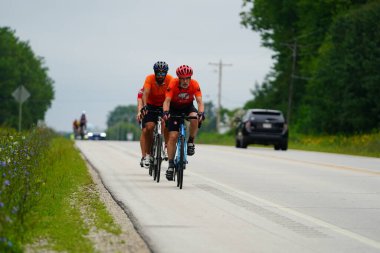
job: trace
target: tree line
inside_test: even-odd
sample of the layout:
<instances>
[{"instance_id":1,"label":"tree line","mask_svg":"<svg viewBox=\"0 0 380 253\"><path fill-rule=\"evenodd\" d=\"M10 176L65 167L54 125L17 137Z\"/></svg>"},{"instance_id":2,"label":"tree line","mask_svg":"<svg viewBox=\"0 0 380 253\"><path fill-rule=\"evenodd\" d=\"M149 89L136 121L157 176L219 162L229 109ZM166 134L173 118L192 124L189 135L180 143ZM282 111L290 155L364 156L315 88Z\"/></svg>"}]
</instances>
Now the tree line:
<instances>
[{"instance_id":1,"label":"tree line","mask_svg":"<svg viewBox=\"0 0 380 253\"><path fill-rule=\"evenodd\" d=\"M380 128L380 71L380 0L341 0L337 1L325 0L316 1L302 0L281 1L277 0L243 0L244 11L240 13L242 25L260 33L263 45L273 50L275 63L262 85L257 85L252 92L253 98L244 105L245 108L270 108L282 110L287 115L290 126L300 132L318 134L324 133L331 134L343 133L347 134L372 131Z\"/></svg>"},{"instance_id":2,"label":"tree line","mask_svg":"<svg viewBox=\"0 0 380 253\"><path fill-rule=\"evenodd\" d=\"M22 109L22 129L27 129L36 125L38 120L44 120L45 114L48 109L51 105L51 102L54 98L53 80L48 75L48 68L45 66L44 59L35 55L28 42L21 41L15 36L15 32L8 27L0 27L0 118L0 126L4 126L14 128L18 128L18 116L19 106L17 101L13 98L12 94L21 84L30 92L30 97L24 103Z\"/></svg>"}]
</instances>

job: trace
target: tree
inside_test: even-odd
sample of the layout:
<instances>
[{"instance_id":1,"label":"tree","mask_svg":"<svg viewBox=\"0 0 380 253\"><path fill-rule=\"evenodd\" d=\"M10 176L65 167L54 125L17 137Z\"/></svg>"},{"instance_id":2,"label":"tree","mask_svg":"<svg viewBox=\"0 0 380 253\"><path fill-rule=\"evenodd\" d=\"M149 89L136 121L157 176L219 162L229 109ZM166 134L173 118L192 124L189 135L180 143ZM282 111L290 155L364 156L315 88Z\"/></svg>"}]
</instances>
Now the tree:
<instances>
[{"instance_id":1,"label":"tree","mask_svg":"<svg viewBox=\"0 0 380 253\"><path fill-rule=\"evenodd\" d=\"M320 51L320 57L317 63L315 75L308 88L307 101L303 107L304 112L313 112L309 117L305 117L303 124L314 131L333 133L341 132L346 133L352 133L372 130L380 127L380 100L378 96L380 92L380 33L380 1L375 1L354 9L337 18L331 27L329 35Z\"/></svg>"},{"instance_id":2,"label":"tree","mask_svg":"<svg viewBox=\"0 0 380 253\"><path fill-rule=\"evenodd\" d=\"M28 43L20 41L15 35L14 31L7 27L0 27L0 115L0 125L16 128L18 124L18 104L12 96L12 92L22 84L30 93L31 97L23 104L23 115L22 128L29 128L35 125L38 120L43 120L46 112L51 105L51 102L54 98L53 80L47 75L48 69L46 66L43 58L35 56Z\"/></svg>"},{"instance_id":3,"label":"tree","mask_svg":"<svg viewBox=\"0 0 380 253\"><path fill-rule=\"evenodd\" d=\"M206 119L202 124L202 127L200 128L200 132L216 132L216 109L212 101L208 101L210 102L204 102L205 113Z\"/></svg>"},{"instance_id":4,"label":"tree","mask_svg":"<svg viewBox=\"0 0 380 253\"><path fill-rule=\"evenodd\" d=\"M135 118L136 117L137 105L129 105L127 106L117 106L114 110L110 112L108 116L107 123L108 128L107 131L107 135L108 139L119 140L126 140L128 132L133 134L133 140L137 140L139 137L141 131L140 131L138 123Z\"/></svg>"},{"instance_id":5,"label":"tree","mask_svg":"<svg viewBox=\"0 0 380 253\"><path fill-rule=\"evenodd\" d=\"M133 140L135 141L139 139L141 132L141 131L138 126L134 124L120 121L119 122L113 125L107 129L107 139L114 140L127 140L127 134L132 134L133 136Z\"/></svg>"},{"instance_id":6,"label":"tree","mask_svg":"<svg viewBox=\"0 0 380 253\"><path fill-rule=\"evenodd\" d=\"M257 85L253 92L253 99L247 102L245 107L267 107L281 110L287 113L288 107L293 116L290 123L303 131L335 133L340 132L350 133L360 131L366 131L378 127L379 107L375 94L379 94L378 75L378 52L380 45L378 35L379 10L376 8L380 1L354 0L343 0L339 1L323 0L319 1L299 0L282 1L278 0L243 0L244 7L251 5L249 9L241 13L243 25L261 33L263 45L270 48L274 51L275 64L268 77L261 86Z\"/></svg>"},{"instance_id":7,"label":"tree","mask_svg":"<svg viewBox=\"0 0 380 253\"><path fill-rule=\"evenodd\" d=\"M135 125L138 126L138 123L135 118L137 113L137 106L135 105L130 105L126 106L117 106L114 110L110 112L108 116L107 123L108 128L109 128L116 124L120 122L127 122Z\"/></svg>"}]
</instances>

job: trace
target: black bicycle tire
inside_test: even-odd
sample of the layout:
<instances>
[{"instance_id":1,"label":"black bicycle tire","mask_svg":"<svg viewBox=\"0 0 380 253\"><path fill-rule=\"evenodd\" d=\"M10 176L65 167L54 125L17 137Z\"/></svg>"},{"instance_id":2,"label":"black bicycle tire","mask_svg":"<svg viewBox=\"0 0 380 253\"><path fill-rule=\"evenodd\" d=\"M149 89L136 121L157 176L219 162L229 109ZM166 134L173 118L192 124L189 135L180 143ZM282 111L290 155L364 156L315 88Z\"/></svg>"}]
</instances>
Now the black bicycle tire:
<instances>
[{"instance_id":1,"label":"black bicycle tire","mask_svg":"<svg viewBox=\"0 0 380 253\"><path fill-rule=\"evenodd\" d=\"M160 179L160 174L162 158L162 135L160 134L158 134L157 137L156 155L156 165L155 170L156 176L155 174L155 179L157 182L158 183Z\"/></svg>"},{"instance_id":2,"label":"black bicycle tire","mask_svg":"<svg viewBox=\"0 0 380 253\"><path fill-rule=\"evenodd\" d=\"M153 163L152 160L150 160L149 173L150 176L153 176L154 164L154 150L155 152L154 146L155 138L154 136L153 142L151 147L151 151L150 154L152 158L153 156Z\"/></svg>"},{"instance_id":3,"label":"black bicycle tire","mask_svg":"<svg viewBox=\"0 0 380 253\"><path fill-rule=\"evenodd\" d=\"M178 174L179 188L182 189L183 183L183 171L185 162L184 161L184 147L185 143L184 136L181 136L180 143L181 143L180 150L180 158L179 163Z\"/></svg>"},{"instance_id":4,"label":"black bicycle tire","mask_svg":"<svg viewBox=\"0 0 380 253\"><path fill-rule=\"evenodd\" d=\"M157 145L158 135L156 134L155 133L152 145L153 150L152 154L153 162L153 169L152 167L153 171L152 171L153 173L153 180L156 181L157 171L156 172L156 167L157 159L156 161Z\"/></svg>"}]
</instances>

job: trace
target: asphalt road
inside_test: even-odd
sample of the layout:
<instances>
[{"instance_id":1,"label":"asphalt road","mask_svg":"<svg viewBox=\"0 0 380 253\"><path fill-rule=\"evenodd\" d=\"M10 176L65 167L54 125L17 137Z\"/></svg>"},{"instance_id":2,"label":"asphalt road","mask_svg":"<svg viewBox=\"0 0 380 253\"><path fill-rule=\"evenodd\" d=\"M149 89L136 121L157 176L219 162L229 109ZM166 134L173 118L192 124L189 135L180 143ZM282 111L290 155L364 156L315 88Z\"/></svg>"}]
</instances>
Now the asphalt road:
<instances>
[{"instance_id":1,"label":"asphalt road","mask_svg":"<svg viewBox=\"0 0 380 253\"><path fill-rule=\"evenodd\" d=\"M289 150L285 152L271 149L251 147L245 150L231 147L204 145L196 145L196 155L189 158L189 163L185 172L183 189L179 190L174 182L167 181L164 174L168 164L164 161L160 183L154 182L146 170L139 166L140 156L139 142L77 141L76 145L93 166L97 169L106 187L127 211L138 230L154 252L293 252L345 252L380 252L380 159L322 153Z\"/></svg>"}]
</instances>

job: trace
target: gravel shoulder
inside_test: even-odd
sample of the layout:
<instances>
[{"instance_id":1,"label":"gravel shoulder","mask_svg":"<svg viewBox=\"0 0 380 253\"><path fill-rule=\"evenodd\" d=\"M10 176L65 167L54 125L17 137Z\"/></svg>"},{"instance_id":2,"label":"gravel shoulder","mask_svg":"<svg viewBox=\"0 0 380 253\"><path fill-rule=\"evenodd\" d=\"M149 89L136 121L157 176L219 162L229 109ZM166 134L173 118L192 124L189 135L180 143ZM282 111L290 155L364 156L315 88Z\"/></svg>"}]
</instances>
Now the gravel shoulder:
<instances>
[{"instance_id":1,"label":"gravel shoulder","mask_svg":"<svg viewBox=\"0 0 380 253\"><path fill-rule=\"evenodd\" d=\"M131 220L126 213L117 203L110 193L105 187L95 168L92 167L91 164L87 163L88 170L95 184L101 200L105 205L108 211L114 219L115 223L119 225L122 231L121 235L117 235L96 231L90 231L89 237L93 242L96 250L99 252L117 252L140 253L147 253L151 251L146 243L138 233Z\"/></svg>"}]
</instances>

